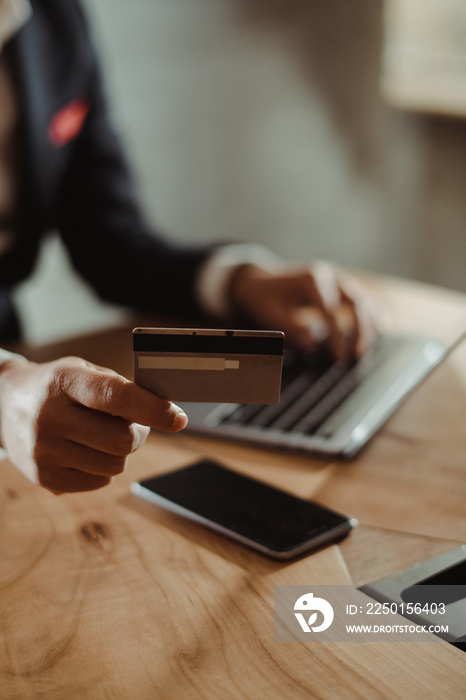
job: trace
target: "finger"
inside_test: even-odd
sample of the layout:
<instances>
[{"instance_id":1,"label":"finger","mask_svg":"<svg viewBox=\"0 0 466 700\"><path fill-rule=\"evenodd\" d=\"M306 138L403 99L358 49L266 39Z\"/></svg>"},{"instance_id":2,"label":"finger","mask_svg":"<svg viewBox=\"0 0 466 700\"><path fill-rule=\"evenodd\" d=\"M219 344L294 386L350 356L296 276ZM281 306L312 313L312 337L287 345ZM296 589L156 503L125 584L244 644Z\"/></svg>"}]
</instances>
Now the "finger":
<instances>
[{"instance_id":1,"label":"finger","mask_svg":"<svg viewBox=\"0 0 466 700\"><path fill-rule=\"evenodd\" d=\"M152 427L161 430L174 432L183 429L187 423L187 417L182 409L169 401L160 398L121 376L108 374L92 369L83 369L67 368L62 371L62 375L60 379L63 391L74 401L92 409L124 418L130 422Z\"/></svg>"},{"instance_id":2,"label":"finger","mask_svg":"<svg viewBox=\"0 0 466 700\"><path fill-rule=\"evenodd\" d=\"M112 477L122 473L125 469L127 457L109 454L63 439L52 441L48 444L43 446L41 450L36 451L36 461L38 472L44 474L51 470L55 472L56 466L64 470L72 470L105 477Z\"/></svg>"},{"instance_id":3,"label":"finger","mask_svg":"<svg viewBox=\"0 0 466 700\"><path fill-rule=\"evenodd\" d=\"M64 469L60 467L52 467L39 481L40 485L55 494L83 492L96 490L108 485L112 481L111 477L98 476L89 474L73 469Z\"/></svg>"},{"instance_id":4,"label":"finger","mask_svg":"<svg viewBox=\"0 0 466 700\"><path fill-rule=\"evenodd\" d=\"M366 304L362 303L357 305L354 312L358 315L360 332L356 344L356 357L362 357L367 352L374 343L380 334L378 324L374 322L374 318L370 309Z\"/></svg>"},{"instance_id":5,"label":"finger","mask_svg":"<svg viewBox=\"0 0 466 700\"><path fill-rule=\"evenodd\" d=\"M312 265L310 280L314 285L314 291L317 302L322 310L326 310L331 313L337 308L340 302L340 292L336 274L334 267L327 263L323 262L318 262Z\"/></svg>"},{"instance_id":6,"label":"finger","mask_svg":"<svg viewBox=\"0 0 466 700\"><path fill-rule=\"evenodd\" d=\"M356 285L345 280L340 283L340 292L344 305L351 310L352 318L352 324L351 349L355 357L360 358L371 346L379 334L378 325L375 312L366 299L363 294L359 292Z\"/></svg>"},{"instance_id":7,"label":"finger","mask_svg":"<svg viewBox=\"0 0 466 700\"><path fill-rule=\"evenodd\" d=\"M315 350L329 339L329 327L322 312L314 308L304 307L300 307L285 315L280 326L285 333L287 341L293 346L305 350Z\"/></svg>"},{"instance_id":8,"label":"finger","mask_svg":"<svg viewBox=\"0 0 466 700\"><path fill-rule=\"evenodd\" d=\"M63 356L58 360L54 361L54 364L59 364L65 367L88 368L92 370L97 370L107 374L117 375L118 373L114 370L104 366L98 365L83 358L71 355L69 356Z\"/></svg>"},{"instance_id":9,"label":"finger","mask_svg":"<svg viewBox=\"0 0 466 700\"><path fill-rule=\"evenodd\" d=\"M57 434L69 441L84 445L93 449L113 455L126 456L140 448L144 443L150 431L149 427L130 422L123 418L87 408L79 404L73 404L68 413L63 411L55 417L55 426Z\"/></svg>"},{"instance_id":10,"label":"finger","mask_svg":"<svg viewBox=\"0 0 466 700\"><path fill-rule=\"evenodd\" d=\"M337 360L344 360L347 355L347 349L339 327L337 316L337 312L341 299L339 286L333 268L325 263L317 263L312 268L309 273L305 278L309 296L309 302L315 305L323 314L328 327L328 338L327 342L331 353Z\"/></svg>"},{"instance_id":11,"label":"finger","mask_svg":"<svg viewBox=\"0 0 466 700\"><path fill-rule=\"evenodd\" d=\"M110 368L92 363L86 360L84 360L85 364L91 369L96 369L101 372L115 376L119 376L117 372L114 370Z\"/></svg>"}]
</instances>

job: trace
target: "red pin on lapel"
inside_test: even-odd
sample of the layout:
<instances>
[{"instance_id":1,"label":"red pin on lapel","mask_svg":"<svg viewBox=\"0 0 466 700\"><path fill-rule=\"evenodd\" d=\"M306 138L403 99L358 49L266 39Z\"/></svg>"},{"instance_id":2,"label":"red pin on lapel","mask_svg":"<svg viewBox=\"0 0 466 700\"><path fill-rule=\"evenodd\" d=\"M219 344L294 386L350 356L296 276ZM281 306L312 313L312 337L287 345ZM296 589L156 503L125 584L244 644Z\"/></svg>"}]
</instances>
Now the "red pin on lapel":
<instances>
[{"instance_id":1,"label":"red pin on lapel","mask_svg":"<svg viewBox=\"0 0 466 700\"><path fill-rule=\"evenodd\" d=\"M90 108L90 103L86 100L82 99L78 99L71 102L55 114L52 119L49 126L49 135L50 139L55 146L59 147L63 146L78 136L84 125L85 120Z\"/></svg>"}]
</instances>

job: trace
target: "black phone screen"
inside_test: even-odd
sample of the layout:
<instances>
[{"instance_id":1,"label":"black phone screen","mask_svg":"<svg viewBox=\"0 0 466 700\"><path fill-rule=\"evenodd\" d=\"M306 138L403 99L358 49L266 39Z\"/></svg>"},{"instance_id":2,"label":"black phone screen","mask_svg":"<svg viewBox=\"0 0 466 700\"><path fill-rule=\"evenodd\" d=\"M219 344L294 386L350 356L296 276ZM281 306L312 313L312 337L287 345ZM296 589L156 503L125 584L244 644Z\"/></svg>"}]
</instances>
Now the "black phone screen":
<instances>
[{"instance_id":1,"label":"black phone screen","mask_svg":"<svg viewBox=\"0 0 466 700\"><path fill-rule=\"evenodd\" d=\"M301 544L332 530L352 529L348 518L317 504L294 496L278 489L229 469L210 460L204 460L187 467L140 482L142 486L165 499L191 512L272 550L285 552L295 548Z\"/></svg>"}]
</instances>

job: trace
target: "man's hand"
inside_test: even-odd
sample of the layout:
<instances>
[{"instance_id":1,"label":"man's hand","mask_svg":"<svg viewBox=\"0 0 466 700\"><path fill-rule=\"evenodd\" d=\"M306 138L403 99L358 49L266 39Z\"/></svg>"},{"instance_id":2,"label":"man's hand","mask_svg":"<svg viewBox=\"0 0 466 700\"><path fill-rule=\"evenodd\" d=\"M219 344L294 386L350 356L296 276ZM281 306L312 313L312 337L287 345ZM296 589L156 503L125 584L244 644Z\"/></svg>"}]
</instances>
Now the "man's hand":
<instances>
[{"instance_id":1,"label":"man's hand","mask_svg":"<svg viewBox=\"0 0 466 700\"><path fill-rule=\"evenodd\" d=\"M43 364L38 364L19 359L6 362L0 368L0 442L8 451L10 458L23 473L36 483L55 493L94 490L108 484L113 476L124 471L127 456L143 444L151 428L172 432L184 429L188 419L179 407L152 394L112 371L74 357L70 357Z\"/></svg>"},{"instance_id":2,"label":"man's hand","mask_svg":"<svg viewBox=\"0 0 466 700\"><path fill-rule=\"evenodd\" d=\"M376 316L368 295L353 278L327 263L319 262L303 268L287 269L273 274L254 265L246 265L240 268L233 277L230 293L233 302L237 309L264 328L281 330L292 345L301 349L310 349L325 341L331 354L338 360L360 358L373 342L378 334Z\"/></svg>"}]
</instances>

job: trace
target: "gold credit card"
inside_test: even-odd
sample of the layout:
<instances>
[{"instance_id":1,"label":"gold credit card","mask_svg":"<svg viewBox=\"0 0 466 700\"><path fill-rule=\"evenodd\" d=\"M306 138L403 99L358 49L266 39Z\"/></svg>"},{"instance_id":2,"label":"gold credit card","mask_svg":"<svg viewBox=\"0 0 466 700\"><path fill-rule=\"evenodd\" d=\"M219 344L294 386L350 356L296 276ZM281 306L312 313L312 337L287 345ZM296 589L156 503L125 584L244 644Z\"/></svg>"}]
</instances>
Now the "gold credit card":
<instances>
[{"instance_id":1,"label":"gold credit card","mask_svg":"<svg viewBox=\"0 0 466 700\"><path fill-rule=\"evenodd\" d=\"M134 328L133 333L134 371L135 383L166 399L176 402L202 402L271 404L279 402L281 381L284 339L284 334L278 331L172 328Z\"/></svg>"}]
</instances>

